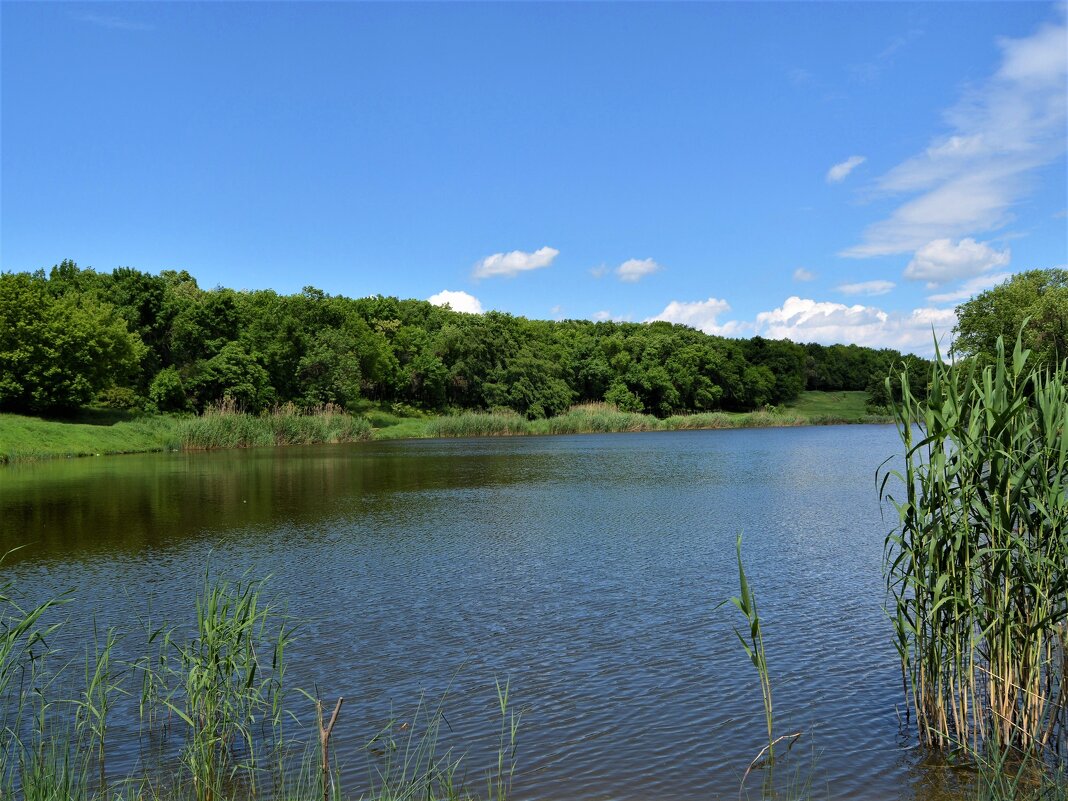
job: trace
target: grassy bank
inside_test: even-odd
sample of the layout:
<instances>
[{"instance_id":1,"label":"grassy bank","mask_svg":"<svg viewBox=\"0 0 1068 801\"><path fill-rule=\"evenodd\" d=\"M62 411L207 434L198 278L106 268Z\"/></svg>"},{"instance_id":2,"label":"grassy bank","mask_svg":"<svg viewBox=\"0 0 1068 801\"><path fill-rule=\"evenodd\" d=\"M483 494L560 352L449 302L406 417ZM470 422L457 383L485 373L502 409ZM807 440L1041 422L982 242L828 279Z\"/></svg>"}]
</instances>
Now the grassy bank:
<instances>
[{"instance_id":1,"label":"grassy bank","mask_svg":"<svg viewBox=\"0 0 1068 801\"><path fill-rule=\"evenodd\" d=\"M566 413L550 419L530 420L510 412L472 412L418 419L382 416L376 422L375 439L542 435L551 434L601 433L751 428L860 423L891 423L892 417L868 414L865 392L805 392L795 403L780 408L743 413L731 412L713 412L671 416L661 419L652 415L624 412L609 404L585 404L573 407Z\"/></svg>"},{"instance_id":2,"label":"grassy bank","mask_svg":"<svg viewBox=\"0 0 1068 801\"><path fill-rule=\"evenodd\" d=\"M0 413L0 463L33 459L179 450L198 450L362 441L372 438L372 427L366 418L348 415L333 407L302 410L290 404L259 415L244 414L230 407L213 407L200 416L179 417L162 415L83 414L76 420L51 420Z\"/></svg>"},{"instance_id":3,"label":"grassy bank","mask_svg":"<svg viewBox=\"0 0 1068 801\"><path fill-rule=\"evenodd\" d=\"M776 409L745 413L715 412L659 418L650 415L622 412L607 404L584 404L554 418L531 421L510 412L471 412L433 417L406 407L397 411L369 406L350 416L331 406L306 411L289 404L262 415L243 414L231 407L213 407L197 418L87 410L72 420L52 420L0 413L0 464L11 461L187 449L195 450L399 439L688 430L890 422L890 418L868 415L863 392L805 392L794 404Z\"/></svg>"},{"instance_id":4,"label":"grassy bank","mask_svg":"<svg viewBox=\"0 0 1068 801\"><path fill-rule=\"evenodd\" d=\"M59 457L87 456L169 450L180 447L177 418L163 416L145 416L107 422L79 422L48 420L11 414L0 414L0 464L11 461Z\"/></svg>"}]
</instances>

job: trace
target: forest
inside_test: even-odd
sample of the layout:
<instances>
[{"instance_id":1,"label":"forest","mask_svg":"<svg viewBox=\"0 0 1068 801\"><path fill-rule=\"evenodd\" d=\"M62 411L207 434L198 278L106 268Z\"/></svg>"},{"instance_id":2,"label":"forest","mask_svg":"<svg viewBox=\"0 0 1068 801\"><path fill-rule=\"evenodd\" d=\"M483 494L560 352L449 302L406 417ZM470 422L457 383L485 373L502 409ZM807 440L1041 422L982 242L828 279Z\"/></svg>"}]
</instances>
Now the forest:
<instances>
[{"instance_id":1,"label":"forest","mask_svg":"<svg viewBox=\"0 0 1068 801\"><path fill-rule=\"evenodd\" d=\"M0 411L57 415L89 405L165 412L200 411L222 399L252 413L290 402L306 408L330 404L354 411L369 401L435 411L510 409L531 419L555 416L577 403L605 401L623 410L663 416L718 410L743 411L787 403L806 390L866 390L885 400L884 380L891 368L924 360L892 350L846 345L800 344L785 340L722 338L678 324L532 320L499 312L466 314L423 301L379 296L353 299L308 287L298 294L281 295L271 290L205 289L185 270L151 274L123 266L107 273L81 268L68 259L46 271L0 273Z\"/></svg>"}]
</instances>

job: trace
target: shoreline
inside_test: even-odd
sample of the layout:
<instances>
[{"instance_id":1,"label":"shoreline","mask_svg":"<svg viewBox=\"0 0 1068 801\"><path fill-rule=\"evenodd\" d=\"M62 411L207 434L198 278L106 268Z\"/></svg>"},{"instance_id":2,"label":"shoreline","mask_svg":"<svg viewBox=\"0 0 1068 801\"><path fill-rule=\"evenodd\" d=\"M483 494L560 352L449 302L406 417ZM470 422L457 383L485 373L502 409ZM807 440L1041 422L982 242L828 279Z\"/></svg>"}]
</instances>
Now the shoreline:
<instances>
[{"instance_id":1,"label":"shoreline","mask_svg":"<svg viewBox=\"0 0 1068 801\"><path fill-rule=\"evenodd\" d=\"M855 403L841 403L841 414L828 409L828 400L860 393L809 393L809 409L787 408L746 412L709 412L657 418L651 415L621 412L602 403L579 406L554 418L530 420L511 413L477 412L421 417L398 417L388 414L300 414L291 409L264 415L230 414L207 414L197 418L157 415L104 419L93 422L59 421L12 414L0 414L0 466L55 459L160 452L211 450L412 439L441 439L697 430L714 430L893 423L892 417L858 412Z\"/></svg>"}]
</instances>

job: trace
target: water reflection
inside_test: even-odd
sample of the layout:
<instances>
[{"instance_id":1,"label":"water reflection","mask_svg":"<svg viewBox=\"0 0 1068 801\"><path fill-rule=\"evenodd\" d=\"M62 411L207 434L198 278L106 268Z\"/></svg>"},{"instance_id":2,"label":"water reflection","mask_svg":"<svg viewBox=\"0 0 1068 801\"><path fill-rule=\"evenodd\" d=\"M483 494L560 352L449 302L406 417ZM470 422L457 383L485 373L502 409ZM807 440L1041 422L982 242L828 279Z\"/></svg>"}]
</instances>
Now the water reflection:
<instances>
[{"instance_id":1,"label":"water reflection","mask_svg":"<svg viewBox=\"0 0 1068 801\"><path fill-rule=\"evenodd\" d=\"M699 799L737 797L740 777L762 744L763 714L756 677L733 637L734 612L716 605L735 591L734 538L744 531L748 569L762 605L779 729L806 732L793 757L819 795L845 799L942 798L946 772L926 766L900 744L900 678L882 608L881 552L886 527L876 501L875 468L897 445L892 427L827 428L374 444L203 454L165 454L25 465L0 471L0 543L30 543L3 570L40 595L68 586L79 587L66 647L74 650L89 621L128 623L146 610L186 620L206 562L222 574L272 574L271 587L304 624L290 664L292 681L348 698L335 746L349 788L367 781L363 742L387 719L419 698L449 692L449 741L469 747L474 772L491 763L496 734L493 679L509 677L524 718L515 795L528 799Z\"/></svg>"}]
</instances>

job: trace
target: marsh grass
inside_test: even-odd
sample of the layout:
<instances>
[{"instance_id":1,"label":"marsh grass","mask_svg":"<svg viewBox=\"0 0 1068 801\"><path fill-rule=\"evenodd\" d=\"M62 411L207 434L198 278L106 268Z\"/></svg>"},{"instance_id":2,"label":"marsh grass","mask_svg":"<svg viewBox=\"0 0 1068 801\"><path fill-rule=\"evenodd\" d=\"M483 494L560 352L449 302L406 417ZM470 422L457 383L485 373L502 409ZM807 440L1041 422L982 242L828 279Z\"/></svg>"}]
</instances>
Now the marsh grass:
<instances>
[{"instance_id":1,"label":"marsh grass","mask_svg":"<svg viewBox=\"0 0 1068 801\"><path fill-rule=\"evenodd\" d=\"M434 438L459 438L493 436L523 436L598 433L619 433L791 426L807 425L810 420L787 411L758 411L746 413L713 412L672 416L662 419L651 415L620 411L614 405L606 403L588 403L574 406L566 413L550 418L530 420L508 410L489 412L470 412L433 418L422 421L408 421L397 428L403 430L384 429L384 438L395 438L402 433L407 436Z\"/></svg>"},{"instance_id":2,"label":"marsh grass","mask_svg":"<svg viewBox=\"0 0 1068 801\"><path fill-rule=\"evenodd\" d=\"M66 598L32 606L20 605L11 586L0 587L0 798L30 801L115 801L132 798L163 801L329 801L346 797L337 766L329 757L322 726L308 727L289 701L299 695L313 700L307 692L289 693L284 658L295 637L294 624L265 593L265 580L223 580L205 571L202 587L194 602L194 624L182 627L140 621L143 631L95 630L82 660L61 661L48 643L63 624L45 620ZM366 747L376 763L369 801L464 801L477 797L467 787L464 753L439 747L445 695L435 704L421 703L410 724L392 720ZM514 771L520 715L510 707L509 685L497 683L501 754L485 774L488 801L506 801ZM133 773L114 775L112 717L119 704L135 714L140 755ZM141 656L127 661L117 657L143 635L146 641Z\"/></svg>"},{"instance_id":3,"label":"marsh grass","mask_svg":"<svg viewBox=\"0 0 1068 801\"><path fill-rule=\"evenodd\" d=\"M1057 371L1028 369L1028 355L1018 340L1010 357L999 339L995 363L981 369L946 364L939 355L931 369L926 401L912 394L908 372L902 374L902 401L893 408L905 452L903 469L884 472L880 490L898 512L898 524L886 539L886 574L897 646L910 707L922 743L943 750L958 751L976 760L1001 782L1006 764L1040 765L1042 774L1064 761L1066 690L1065 626L1068 614L1068 370L1063 364ZM891 477L899 487L888 490Z\"/></svg>"},{"instance_id":4,"label":"marsh grass","mask_svg":"<svg viewBox=\"0 0 1068 801\"><path fill-rule=\"evenodd\" d=\"M193 450L326 443L340 443L362 441L371 438L372 426L365 418L353 416L330 404L302 409L291 403L276 407L259 415L244 413L231 401L223 401L206 409L200 416L180 419L177 426L177 435L183 448Z\"/></svg>"}]
</instances>

